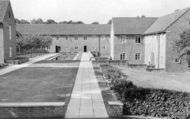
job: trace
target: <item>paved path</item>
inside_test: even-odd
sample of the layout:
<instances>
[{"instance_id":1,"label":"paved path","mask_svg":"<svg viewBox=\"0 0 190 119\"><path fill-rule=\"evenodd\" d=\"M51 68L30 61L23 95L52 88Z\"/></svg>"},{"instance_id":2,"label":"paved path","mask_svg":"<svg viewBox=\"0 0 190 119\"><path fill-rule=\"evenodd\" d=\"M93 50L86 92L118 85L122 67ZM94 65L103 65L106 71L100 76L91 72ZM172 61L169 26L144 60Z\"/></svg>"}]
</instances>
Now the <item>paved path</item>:
<instances>
[{"instance_id":1,"label":"paved path","mask_svg":"<svg viewBox=\"0 0 190 119\"><path fill-rule=\"evenodd\" d=\"M0 70L0 75L3 75L10 72L23 68L28 66L36 62L40 62L39 61L47 59L52 57L58 55L57 53L53 53L51 54L47 54L40 56L35 57L30 59L30 61L26 63L22 64L9 66Z\"/></svg>"},{"instance_id":2,"label":"paved path","mask_svg":"<svg viewBox=\"0 0 190 119\"><path fill-rule=\"evenodd\" d=\"M90 59L91 54L87 53L83 53L82 56L78 72L73 90L71 97L71 99L68 106L65 118L107 118L108 116L103 100L101 93L101 91L98 85L98 82L95 76L92 64L93 63L89 61Z\"/></svg>"}]
</instances>

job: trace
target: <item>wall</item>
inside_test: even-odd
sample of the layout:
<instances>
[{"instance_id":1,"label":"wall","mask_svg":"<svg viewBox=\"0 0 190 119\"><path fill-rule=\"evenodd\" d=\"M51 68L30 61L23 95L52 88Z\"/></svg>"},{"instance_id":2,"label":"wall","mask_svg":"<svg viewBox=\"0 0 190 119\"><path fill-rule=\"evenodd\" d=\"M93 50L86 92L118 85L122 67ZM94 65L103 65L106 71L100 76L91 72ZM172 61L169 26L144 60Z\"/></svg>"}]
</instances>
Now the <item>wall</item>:
<instances>
[{"instance_id":1,"label":"wall","mask_svg":"<svg viewBox=\"0 0 190 119\"><path fill-rule=\"evenodd\" d=\"M60 46L61 48L61 52L75 51L78 52L84 52L84 46L87 46L87 51L99 51L99 48L102 56L106 56L108 57L110 53L110 47L109 36L92 36L84 36L80 35L82 36L75 36L78 37L77 41L74 36L52 36L53 40L53 42L49 50L49 52L55 52L55 48L56 46ZM84 37L87 37L86 41L85 39L84 41ZM67 37L67 39L65 38ZM99 45L100 43L100 47Z\"/></svg>"},{"instance_id":2,"label":"wall","mask_svg":"<svg viewBox=\"0 0 190 119\"><path fill-rule=\"evenodd\" d=\"M4 18L3 26L4 42L4 56L5 60L14 59L16 55L16 34L15 21L12 9L10 5L10 3L6 12L6 14ZM9 25L11 25L12 39L9 39ZM12 49L12 57L9 56L9 50L10 46ZM10 16L9 18L9 14L10 12Z\"/></svg>"},{"instance_id":3,"label":"wall","mask_svg":"<svg viewBox=\"0 0 190 119\"><path fill-rule=\"evenodd\" d=\"M111 27L110 40L110 55L113 60L115 59L114 56L114 38L115 40L114 35L114 30L113 19L112 21Z\"/></svg>"},{"instance_id":4,"label":"wall","mask_svg":"<svg viewBox=\"0 0 190 119\"><path fill-rule=\"evenodd\" d=\"M144 64L144 41L142 35L141 38L141 43L136 43L136 35L127 36L125 35L118 35L116 36L115 34L114 41L114 60L119 60L120 58L120 54L122 53L126 53L126 60L128 60L129 64ZM136 60L135 57L136 52L141 54L140 56L140 60ZM126 40L125 43L122 43L121 38L122 36L126 36Z\"/></svg>"},{"instance_id":5,"label":"wall","mask_svg":"<svg viewBox=\"0 0 190 119\"><path fill-rule=\"evenodd\" d=\"M147 65L151 64L155 65L155 68L158 69L165 69L166 53L166 35L164 34L158 34L154 35L149 35L144 37L145 45L145 64Z\"/></svg>"},{"instance_id":6,"label":"wall","mask_svg":"<svg viewBox=\"0 0 190 119\"><path fill-rule=\"evenodd\" d=\"M4 63L4 50L3 37L3 26L4 25L0 24L0 52L1 50L0 55L0 63Z\"/></svg>"},{"instance_id":7,"label":"wall","mask_svg":"<svg viewBox=\"0 0 190 119\"><path fill-rule=\"evenodd\" d=\"M183 32L190 29L190 11L189 11L185 14L177 21L171 26L167 29L167 39L166 46L167 44L166 55L166 71L179 72L181 72L189 70L188 65L187 67L187 62L184 60L181 64L176 62L175 61L176 58L178 58L179 54L178 54L176 49L175 46L175 42L180 40L181 39L180 36Z\"/></svg>"}]
</instances>

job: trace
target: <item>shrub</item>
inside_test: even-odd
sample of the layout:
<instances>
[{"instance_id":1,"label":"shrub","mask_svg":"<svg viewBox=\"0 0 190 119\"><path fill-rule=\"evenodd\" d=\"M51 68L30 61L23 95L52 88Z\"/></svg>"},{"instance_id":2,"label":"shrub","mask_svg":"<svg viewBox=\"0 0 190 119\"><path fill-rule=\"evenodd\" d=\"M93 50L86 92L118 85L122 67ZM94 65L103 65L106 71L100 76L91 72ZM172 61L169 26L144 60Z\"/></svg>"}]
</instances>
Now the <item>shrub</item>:
<instances>
[{"instance_id":1,"label":"shrub","mask_svg":"<svg viewBox=\"0 0 190 119\"><path fill-rule=\"evenodd\" d=\"M107 65L101 65L103 73L108 79L112 80L112 87L111 87L117 95L119 100L120 100L124 103L123 112L124 114L129 115L140 115L158 117L169 117L173 119L190 119L190 114L189 116L190 110L190 94L188 93L169 90L161 89L155 89L138 87L133 84L133 82L127 80L127 76L122 73L121 72L121 71L111 66Z\"/></svg>"}]
</instances>

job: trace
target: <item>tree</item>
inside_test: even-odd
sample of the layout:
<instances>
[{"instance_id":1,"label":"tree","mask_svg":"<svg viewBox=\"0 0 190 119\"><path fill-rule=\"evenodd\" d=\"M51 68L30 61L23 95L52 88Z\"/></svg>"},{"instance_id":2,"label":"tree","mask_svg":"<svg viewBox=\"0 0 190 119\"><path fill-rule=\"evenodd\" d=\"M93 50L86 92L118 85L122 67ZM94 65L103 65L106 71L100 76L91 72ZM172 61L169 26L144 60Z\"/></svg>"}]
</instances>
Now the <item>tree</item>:
<instances>
[{"instance_id":1,"label":"tree","mask_svg":"<svg viewBox=\"0 0 190 119\"><path fill-rule=\"evenodd\" d=\"M49 24L57 24L57 22L56 21L52 19L49 19L44 23Z\"/></svg>"},{"instance_id":2,"label":"tree","mask_svg":"<svg viewBox=\"0 0 190 119\"><path fill-rule=\"evenodd\" d=\"M31 20L31 24L44 24L44 21L40 18L36 19Z\"/></svg>"},{"instance_id":3,"label":"tree","mask_svg":"<svg viewBox=\"0 0 190 119\"><path fill-rule=\"evenodd\" d=\"M177 51L179 54L179 58L185 57L188 62L190 62L190 30L186 30L188 31L183 32L180 37L181 37L181 40L177 41L176 43L176 47Z\"/></svg>"},{"instance_id":4,"label":"tree","mask_svg":"<svg viewBox=\"0 0 190 119\"><path fill-rule=\"evenodd\" d=\"M19 24L30 24L30 22L24 19L18 20L20 19L15 18L16 23Z\"/></svg>"},{"instance_id":5,"label":"tree","mask_svg":"<svg viewBox=\"0 0 190 119\"><path fill-rule=\"evenodd\" d=\"M21 36L17 35L20 37L17 37L17 47L19 47L20 51L25 52L32 52L33 50L44 51L45 49L50 47L52 43L52 39L53 40L50 36L46 36L34 35Z\"/></svg>"},{"instance_id":6,"label":"tree","mask_svg":"<svg viewBox=\"0 0 190 119\"><path fill-rule=\"evenodd\" d=\"M107 24L111 24L112 22L112 20L109 20Z\"/></svg>"},{"instance_id":7,"label":"tree","mask_svg":"<svg viewBox=\"0 0 190 119\"><path fill-rule=\"evenodd\" d=\"M90 24L99 24L99 22L93 22Z\"/></svg>"}]
</instances>

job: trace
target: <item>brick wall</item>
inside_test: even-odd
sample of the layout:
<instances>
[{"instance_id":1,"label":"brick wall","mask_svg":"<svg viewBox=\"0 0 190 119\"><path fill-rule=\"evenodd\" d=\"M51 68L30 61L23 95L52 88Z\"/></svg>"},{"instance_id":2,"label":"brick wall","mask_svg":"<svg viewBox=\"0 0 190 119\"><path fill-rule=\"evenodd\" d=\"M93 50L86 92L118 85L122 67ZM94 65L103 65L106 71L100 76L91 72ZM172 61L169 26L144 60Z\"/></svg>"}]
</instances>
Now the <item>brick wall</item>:
<instances>
[{"instance_id":1,"label":"brick wall","mask_svg":"<svg viewBox=\"0 0 190 119\"><path fill-rule=\"evenodd\" d=\"M85 40L84 39L85 36L76 36L77 37L77 39L75 39L75 36L57 36L52 36L53 40L52 46L50 47L49 51L51 52L55 52L55 46L60 46L61 48L61 52L67 51L71 51L82 52L84 51L84 46L87 46L87 51L99 51L100 48L101 55L104 56L109 57L110 55L110 49L109 38L111 37L107 36L86 36L88 38ZM67 37L67 39L65 38Z\"/></svg>"},{"instance_id":2,"label":"brick wall","mask_svg":"<svg viewBox=\"0 0 190 119\"><path fill-rule=\"evenodd\" d=\"M120 58L120 54L122 53L126 53L126 60L128 60L129 64L144 64L144 41L142 37L141 39L141 43L137 43L135 42L136 40L136 36L127 36L127 40L126 43L122 43L121 40L121 36L115 36L114 43L114 60L119 60ZM136 53L140 53L141 55L140 60L135 60L135 55Z\"/></svg>"},{"instance_id":3,"label":"brick wall","mask_svg":"<svg viewBox=\"0 0 190 119\"><path fill-rule=\"evenodd\" d=\"M180 71L185 71L190 69L187 66L187 62L184 62L181 64L175 62L175 59L178 58L179 55L176 50L175 46L175 42L179 40L180 40L180 34L181 34L185 31L190 29L190 23L189 25L190 21L189 19L190 17L190 11L189 11L184 15L168 29L167 32L166 49L166 71L173 71L171 72Z\"/></svg>"},{"instance_id":4,"label":"brick wall","mask_svg":"<svg viewBox=\"0 0 190 119\"><path fill-rule=\"evenodd\" d=\"M11 6L10 4L7 9L6 14L4 18L3 26L4 44L4 56L5 60L12 59L14 59L16 55L16 34L15 21L13 13ZM12 36L10 37L12 37L10 40L9 35L9 26L11 26L11 32ZM11 46L12 50L12 57L9 57L9 50Z\"/></svg>"}]
</instances>

